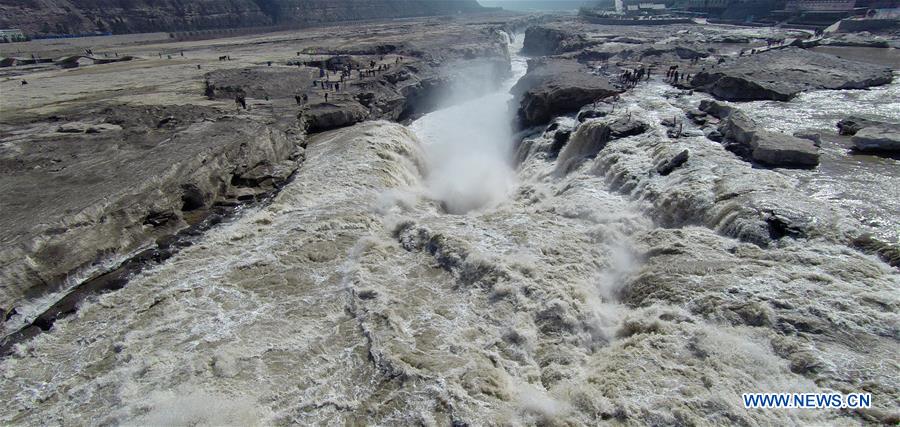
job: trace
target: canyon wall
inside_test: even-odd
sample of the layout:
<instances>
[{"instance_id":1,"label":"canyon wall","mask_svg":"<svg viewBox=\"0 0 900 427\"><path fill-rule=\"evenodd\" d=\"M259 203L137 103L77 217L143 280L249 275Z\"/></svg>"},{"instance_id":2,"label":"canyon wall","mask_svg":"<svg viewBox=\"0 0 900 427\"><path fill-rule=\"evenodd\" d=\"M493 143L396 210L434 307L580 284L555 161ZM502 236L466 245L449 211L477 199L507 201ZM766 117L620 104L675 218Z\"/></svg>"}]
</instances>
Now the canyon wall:
<instances>
[{"instance_id":1,"label":"canyon wall","mask_svg":"<svg viewBox=\"0 0 900 427\"><path fill-rule=\"evenodd\" d=\"M248 27L279 26L291 27L341 21L454 14L482 10L476 0L189 0L0 0L0 28L17 28L29 35L60 34L76 34L96 32L110 32L118 34L165 31L188 31Z\"/></svg>"}]
</instances>

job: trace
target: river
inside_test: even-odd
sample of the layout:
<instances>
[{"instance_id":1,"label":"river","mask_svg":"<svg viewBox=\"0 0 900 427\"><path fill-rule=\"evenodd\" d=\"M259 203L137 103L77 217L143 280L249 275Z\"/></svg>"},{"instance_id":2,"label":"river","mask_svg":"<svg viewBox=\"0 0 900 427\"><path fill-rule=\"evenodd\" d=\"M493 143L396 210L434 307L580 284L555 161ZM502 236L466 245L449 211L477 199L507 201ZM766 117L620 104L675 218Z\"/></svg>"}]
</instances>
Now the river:
<instances>
[{"instance_id":1,"label":"river","mask_svg":"<svg viewBox=\"0 0 900 427\"><path fill-rule=\"evenodd\" d=\"M378 120L318 135L310 143L304 165L270 205L249 210L233 222L221 225L162 265L138 275L126 287L86 302L76 315L57 321L52 331L25 343L18 355L1 360L0 422L14 424L234 425L383 424L468 425L557 423L579 425L608 420L626 424L833 423L843 420L836 411L746 411L740 404L741 392L817 392L843 380L852 391L861 382L889 399L896 394L896 367L886 362L896 349L890 326L898 285L896 274L877 260L828 241L790 241L765 249L727 236L728 231L685 219L684 226L667 226L655 207L665 199L670 213L690 218L691 207L712 203L704 191L766 176L776 187L800 178L750 168L701 135L668 142L659 120L679 112L678 103L699 100L676 97L662 82L649 82L623 97L617 115L647 121L647 133L611 142L596 158L582 159L561 175L547 149L553 138L538 130L518 142L509 128L508 90L525 71L525 61L511 44L512 76L497 92L423 116L407 127ZM683 147L691 149L691 161L670 180L652 172L655 157ZM528 152L514 163L512 151Z\"/></svg>"}]
</instances>

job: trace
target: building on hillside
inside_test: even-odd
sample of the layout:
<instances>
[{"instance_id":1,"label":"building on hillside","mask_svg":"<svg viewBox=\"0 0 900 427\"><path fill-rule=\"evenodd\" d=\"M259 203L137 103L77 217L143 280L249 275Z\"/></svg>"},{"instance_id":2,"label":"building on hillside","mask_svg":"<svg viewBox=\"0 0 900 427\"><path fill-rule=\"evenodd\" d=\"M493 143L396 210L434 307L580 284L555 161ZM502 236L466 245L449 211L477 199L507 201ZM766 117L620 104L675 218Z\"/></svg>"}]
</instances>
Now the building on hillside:
<instances>
[{"instance_id":1,"label":"building on hillside","mask_svg":"<svg viewBox=\"0 0 900 427\"><path fill-rule=\"evenodd\" d=\"M674 4L677 9L696 14L701 14L711 18L736 21L744 21L757 19L766 16L773 10L783 7L785 0L674 0Z\"/></svg>"},{"instance_id":2,"label":"building on hillside","mask_svg":"<svg viewBox=\"0 0 900 427\"><path fill-rule=\"evenodd\" d=\"M782 11L778 10L771 12L770 19L775 22L813 26L821 28L827 27L841 20L852 17L872 17L877 15L877 11L887 8L897 7L898 0L787 0Z\"/></svg>"},{"instance_id":3,"label":"building on hillside","mask_svg":"<svg viewBox=\"0 0 900 427\"><path fill-rule=\"evenodd\" d=\"M784 22L816 26L829 25L841 19L851 16L861 16L874 9L878 11L888 11L900 6L900 0L672 0L675 9L697 14L702 14L712 18L737 21L751 21L771 23Z\"/></svg>"},{"instance_id":4,"label":"building on hillside","mask_svg":"<svg viewBox=\"0 0 900 427\"><path fill-rule=\"evenodd\" d=\"M794 12L804 12L808 11L819 12L848 12L853 10L856 6L857 0L787 0L784 10Z\"/></svg>"},{"instance_id":5,"label":"building on hillside","mask_svg":"<svg viewBox=\"0 0 900 427\"><path fill-rule=\"evenodd\" d=\"M616 0L615 4L617 12L629 14L633 14L651 12L658 12L666 10L666 2L659 0L656 1L652 0Z\"/></svg>"},{"instance_id":6,"label":"building on hillside","mask_svg":"<svg viewBox=\"0 0 900 427\"><path fill-rule=\"evenodd\" d=\"M0 29L0 43L4 43L24 41L28 40L21 30L17 29Z\"/></svg>"}]
</instances>

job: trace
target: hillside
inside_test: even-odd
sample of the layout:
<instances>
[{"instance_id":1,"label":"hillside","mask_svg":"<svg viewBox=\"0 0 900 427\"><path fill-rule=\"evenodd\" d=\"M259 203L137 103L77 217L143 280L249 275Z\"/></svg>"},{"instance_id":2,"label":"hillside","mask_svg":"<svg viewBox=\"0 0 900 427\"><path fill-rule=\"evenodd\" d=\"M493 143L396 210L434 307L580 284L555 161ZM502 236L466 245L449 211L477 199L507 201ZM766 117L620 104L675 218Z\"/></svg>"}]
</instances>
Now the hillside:
<instances>
[{"instance_id":1,"label":"hillside","mask_svg":"<svg viewBox=\"0 0 900 427\"><path fill-rule=\"evenodd\" d=\"M454 14L460 12L479 11L481 7L476 0L0 0L0 28L17 28L30 35L43 34L75 34L99 31L119 34L164 31L185 31L264 26L298 26L337 21Z\"/></svg>"}]
</instances>

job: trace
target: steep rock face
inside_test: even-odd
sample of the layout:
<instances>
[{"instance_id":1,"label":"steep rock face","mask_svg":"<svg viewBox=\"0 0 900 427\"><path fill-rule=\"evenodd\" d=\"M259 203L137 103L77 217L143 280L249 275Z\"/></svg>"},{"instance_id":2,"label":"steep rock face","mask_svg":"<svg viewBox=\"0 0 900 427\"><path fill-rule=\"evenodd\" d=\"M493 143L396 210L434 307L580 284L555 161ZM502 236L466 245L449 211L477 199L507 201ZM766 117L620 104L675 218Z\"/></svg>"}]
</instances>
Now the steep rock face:
<instances>
[{"instance_id":1,"label":"steep rock face","mask_svg":"<svg viewBox=\"0 0 900 427\"><path fill-rule=\"evenodd\" d=\"M557 58L530 61L528 73L510 90L519 102L517 119L520 126L531 126L547 122L554 116L576 111L586 104L620 93L622 90L605 78L590 74L588 68L574 60Z\"/></svg>"},{"instance_id":2,"label":"steep rock face","mask_svg":"<svg viewBox=\"0 0 900 427\"><path fill-rule=\"evenodd\" d=\"M610 141L640 134L645 132L649 126L645 123L628 115L619 114L608 120L590 120L580 125L572 135L571 139L559 152L556 170L556 174L565 174L577 167L585 159L594 158Z\"/></svg>"},{"instance_id":3,"label":"steep rock face","mask_svg":"<svg viewBox=\"0 0 900 427\"><path fill-rule=\"evenodd\" d=\"M772 100L787 101L803 91L821 89L858 89L890 83L892 79L891 68L842 59L832 55L818 53L791 47L738 58L725 63L711 70L698 73L691 81L692 85L710 93L718 98L733 101Z\"/></svg>"},{"instance_id":4,"label":"steep rock face","mask_svg":"<svg viewBox=\"0 0 900 427\"><path fill-rule=\"evenodd\" d=\"M361 105L353 100L348 102L324 103L320 103L312 105L303 114L307 124L307 130L310 132L318 132L352 125L361 121L366 117L367 113L366 109Z\"/></svg>"},{"instance_id":5,"label":"steep rock face","mask_svg":"<svg viewBox=\"0 0 900 427\"><path fill-rule=\"evenodd\" d=\"M171 78L193 81L184 97L159 96L155 99L178 99L178 106L137 106L112 98L88 99L74 107L61 107L51 115L27 113L18 106L0 125L0 192L4 193L0 207L0 313L16 321L0 322L0 358L16 343L52 328L55 321L76 311L81 300L97 292L123 287L135 274L170 257L220 221L227 220L247 202L269 200L293 174L304 159L305 133L322 131L374 119L404 120L431 110L447 94L470 97L493 89L511 73L506 39L491 24L481 27L454 25L442 30L429 26L412 41L405 34L346 45L343 41L367 27L355 25L342 34L331 28L321 31L336 37L310 47L324 60L305 62L306 57L257 66L234 61L216 62L213 56L198 69ZM330 71L352 62L353 76L342 81L340 89L323 91L318 66L323 63ZM154 90L171 90L168 70L156 73ZM96 79L107 82L130 75L130 71L103 70ZM380 72L360 74L359 69L370 69L371 60L385 66ZM244 95L247 108L237 108L232 100ZM339 78L329 71L331 82ZM324 92L332 95L323 103ZM236 53L226 47L221 53Z\"/></svg>"},{"instance_id":6,"label":"steep rock face","mask_svg":"<svg viewBox=\"0 0 900 427\"><path fill-rule=\"evenodd\" d=\"M523 52L530 55L547 55L563 53L583 48L588 44L582 35L575 33L569 32L563 29L548 25L539 25L526 28L523 48Z\"/></svg>"},{"instance_id":7,"label":"steep rock face","mask_svg":"<svg viewBox=\"0 0 900 427\"><path fill-rule=\"evenodd\" d=\"M332 98L323 102L320 94L311 89L321 84L316 60L314 67L292 62L297 68L260 66L237 69L216 70L205 74L205 94L211 99L233 99L239 94L258 99L296 99L306 93L308 101L300 101L304 106L303 118L310 133L351 125L367 119L406 120L437 108L441 101L455 97L469 97L492 90L511 73L506 45L489 41L468 45L461 49L430 53L422 53L412 49L401 48L394 51L403 54L406 62L375 76L360 77L358 69L352 73L352 77L341 83L340 94L332 93ZM324 62L341 57L359 67L367 67L370 60L378 57L376 49L368 50L354 49L355 55L344 55L339 52ZM485 77L475 82L470 76ZM342 99L348 94L353 100Z\"/></svg>"},{"instance_id":8,"label":"steep rock face","mask_svg":"<svg viewBox=\"0 0 900 427\"><path fill-rule=\"evenodd\" d=\"M186 2L175 0L152 1L148 0L44 0L14 1L0 1L0 28L20 28L27 34L56 34L110 31L117 34L162 31L186 31L244 27L309 25L318 23L353 20L438 15L480 10L481 6L474 0L197 0Z\"/></svg>"},{"instance_id":9,"label":"steep rock face","mask_svg":"<svg viewBox=\"0 0 900 427\"><path fill-rule=\"evenodd\" d=\"M66 115L66 124L55 123L53 118L28 124L35 136L15 143L17 149L0 152L0 169L4 177L0 186L6 200L0 206L0 238L4 243L0 256L0 308L16 307L25 299L60 290L105 270L105 264L120 261L124 256L154 245L157 239L170 235L213 213L215 205L220 202L252 199L268 181L281 180L292 172L273 172L279 168L296 169L296 165L280 165L294 157L302 142L291 129L268 126L265 121L247 116L239 117L199 106L152 108L115 106Z\"/></svg>"}]
</instances>

